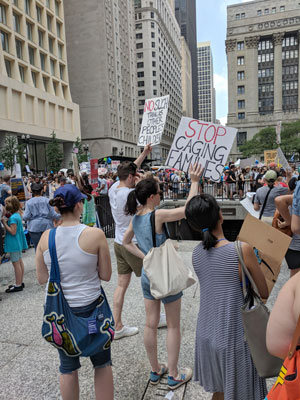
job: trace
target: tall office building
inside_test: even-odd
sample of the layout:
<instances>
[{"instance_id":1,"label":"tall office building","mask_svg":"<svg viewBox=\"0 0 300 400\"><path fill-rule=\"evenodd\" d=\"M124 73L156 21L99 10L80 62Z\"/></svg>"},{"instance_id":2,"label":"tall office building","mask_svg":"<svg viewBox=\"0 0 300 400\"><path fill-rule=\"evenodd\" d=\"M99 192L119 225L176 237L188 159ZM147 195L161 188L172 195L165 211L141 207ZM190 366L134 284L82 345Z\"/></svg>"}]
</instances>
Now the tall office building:
<instances>
[{"instance_id":1,"label":"tall office building","mask_svg":"<svg viewBox=\"0 0 300 400\"><path fill-rule=\"evenodd\" d=\"M192 81L192 71L191 54L188 46L184 37L181 35L181 55L182 59L181 68L182 90L182 102L183 116L193 118L193 104Z\"/></svg>"},{"instance_id":2,"label":"tall office building","mask_svg":"<svg viewBox=\"0 0 300 400\"><path fill-rule=\"evenodd\" d=\"M68 161L71 157L72 144L80 134L79 109L78 105L73 103L69 87L67 57L65 37L64 5L63 0L49 0L45 1L29 0L0 0L0 34L1 38L0 49L0 141L2 145L6 135L15 135L20 143L26 143L26 156L28 164L32 170L43 171L47 170L46 153L47 143L50 139L50 135L54 130L65 151L65 166L68 166Z\"/></svg>"},{"instance_id":3,"label":"tall office building","mask_svg":"<svg viewBox=\"0 0 300 400\"><path fill-rule=\"evenodd\" d=\"M210 42L202 42L197 44L197 53L198 75L198 93L199 115L199 120L206 121L216 123L216 100L215 92L213 76L213 59Z\"/></svg>"},{"instance_id":4,"label":"tall office building","mask_svg":"<svg viewBox=\"0 0 300 400\"><path fill-rule=\"evenodd\" d=\"M132 0L121 0L117 1L107 0L74 0L65 2L66 32L69 65L70 85L73 97L80 106L82 140L88 144L91 157L100 158L111 155L116 156L136 157L139 151L136 145L138 130L136 90L136 71L134 25L134 5Z\"/></svg>"},{"instance_id":5,"label":"tall office building","mask_svg":"<svg viewBox=\"0 0 300 400\"><path fill-rule=\"evenodd\" d=\"M198 104L197 63L197 36L196 13L196 0L175 0L175 12L176 18L181 29L181 35L184 36L191 53L192 70L193 100L193 117L198 119Z\"/></svg>"},{"instance_id":6,"label":"tall office building","mask_svg":"<svg viewBox=\"0 0 300 400\"><path fill-rule=\"evenodd\" d=\"M170 3L162 0L135 0L135 14L136 22L135 26L136 40L137 73L139 120L141 125L144 109L144 105L145 99L167 95L170 95L169 107L167 119L161 144L153 147L152 157L156 163L164 163L176 132L182 115L181 60L181 53L180 30L174 14L174 10Z\"/></svg>"},{"instance_id":7,"label":"tall office building","mask_svg":"<svg viewBox=\"0 0 300 400\"><path fill-rule=\"evenodd\" d=\"M300 111L299 58L300 7L298 2L293 0L260 0L228 6L227 11L227 36L226 45L228 68L228 91L229 96L228 125L238 128L237 140L232 150L232 154L238 156L238 149L241 144L250 139L264 127L275 126L278 121L289 122L298 120Z\"/></svg>"}]
</instances>

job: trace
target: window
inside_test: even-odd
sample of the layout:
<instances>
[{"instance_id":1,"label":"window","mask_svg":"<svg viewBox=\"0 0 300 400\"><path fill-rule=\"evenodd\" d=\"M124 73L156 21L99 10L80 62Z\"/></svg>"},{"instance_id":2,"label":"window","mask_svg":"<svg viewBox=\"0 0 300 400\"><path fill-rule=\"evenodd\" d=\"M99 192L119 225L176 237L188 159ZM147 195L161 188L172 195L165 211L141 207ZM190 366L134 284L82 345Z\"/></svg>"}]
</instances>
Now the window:
<instances>
[{"instance_id":1,"label":"window","mask_svg":"<svg viewBox=\"0 0 300 400\"><path fill-rule=\"evenodd\" d=\"M63 46L60 44L58 44L58 55L59 59L61 59L62 61L63 57Z\"/></svg>"},{"instance_id":2,"label":"window","mask_svg":"<svg viewBox=\"0 0 300 400\"><path fill-rule=\"evenodd\" d=\"M244 49L244 42L237 42L237 50L239 51Z\"/></svg>"},{"instance_id":3,"label":"window","mask_svg":"<svg viewBox=\"0 0 300 400\"><path fill-rule=\"evenodd\" d=\"M143 115L144 111L143 109L139 109L139 115Z\"/></svg>"},{"instance_id":4,"label":"window","mask_svg":"<svg viewBox=\"0 0 300 400\"><path fill-rule=\"evenodd\" d=\"M55 1L55 11L57 16L59 16L60 12L60 5L58 1L56 0Z\"/></svg>"},{"instance_id":5,"label":"window","mask_svg":"<svg viewBox=\"0 0 300 400\"><path fill-rule=\"evenodd\" d=\"M143 47L143 43L137 43L136 45L136 49L142 49Z\"/></svg>"},{"instance_id":6,"label":"window","mask_svg":"<svg viewBox=\"0 0 300 400\"><path fill-rule=\"evenodd\" d=\"M32 24L27 21L26 23L27 27L27 38L32 41L33 40L32 29Z\"/></svg>"},{"instance_id":7,"label":"window","mask_svg":"<svg viewBox=\"0 0 300 400\"><path fill-rule=\"evenodd\" d=\"M21 81L24 82L25 82L25 71L24 67L19 65L19 69Z\"/></svg>"},{"instance_id":8,"label":"window","mask_svg":"<svg viewBox=\"0 0 300 400\"><path fill-rule=\"evenodd\" d=\"M156 75L156 71L152 71L152 76L155 77Z\"/></svg>"},{"instance_id":9,"label":"window","mask_svg":"<svg viewBox=\"0 0 300 400\"><path fill-rule=\"evenodd\" d=\"M58 37L61 38L61 24L57 22L56 24L57 34Z\"/></svg>"},{"instance_id":10,"label":"window","mask_svg":"<svg viewBox=\"0 0 300 400\"><path fill-rule=\"evenodd\" d=\"M138 87L144 87L144 81L139 81L138 83Z\"/></svg>"},{"instance_id":11,"label":"window","mask_svg":"<svg viewBox=\"0 0 300 400\"><path fill-rule=\"evenodd\" d=\"M21 41L16 39L16 50L17 56L20 60L21 59L23 58L22 49L22 43Z\"/></svg>"},{"instance_id":12,"label":"window","mask_svg":"<svg viewBox=\"0 0 300 400\"><path fill-rule=\"evenodd\" d=\"M138 90L138 96L145 96L145 91L144 90L140 90L139 92Z\"/></svg>"},{"instance_id":13,"label":"window","mask_svg":"<svg viewBox=\"0 0 300 400\"><path fill-rule=\"evenodd\" d=\"M245 17L245 13L241 13L241 19L244 19Z\"/></svg>"},{"instance_id":14,"label":"window","mask_svg":"<svg viewBox=\"0 0 300 400\"><path fill-rule=\"evenodd\" d=\"M262 10L257 10L257 16L261 16L262 14Z\"/></svg>"},{"instance_id":15,"label":"window","mask_svg":"<svg viewBox=\"0 0 300 400\"><path fill-rule=\"evenodd\" d=\"M48 13L47 15L47 27L49 31L52 31L52 18Z\"/></svg>"},{"instance_id":16,"label":"window","mask_svg":"<svg viewBox=\"0 0 300 400\"><path fill-rule=\"evenodd\" d=\"M31 65L35 65L35 49L33 47L29 46L28 45L29 59Z\"/></svg>"},{"instance_id":17,"label":"window","mask_svg":"<svg viewBox=\"0 0 300 400\"><path fill-rule=\"evenodd\" d=\"M137 31L138 30L142 29L142 23L139 23L135 25Z\"/></svg>"},{"instance_id":18,"label":"window","mask_svg":"<svg viewBox=\"0 0 300 400\"><path fill-rule=\"evenodd\" d=\"M64 65L60 64L59 66L60 72L60 76L61 80L64 80L64 73L65 69Z\"/></svg>"},{"instance_id":19,"label":"window","mask_svg":"<svg viewBox=\"0 0 300 400\"><path fill-rule=\"evenodd\" d=\"M50 0L46 0L46 5L49 9L50 7Z\"/></svg>"},{"instance_id":20,"label":"window","mask_svg":"<svg viewBox=\"0 0 300 400\"><path fill-rule=\"evenodd\" d=\"M245 100L238 100L238 109L244 109L245 107Z\"/></svg>"},{"instance_id":21,"label":"window","mask_svg":"<svg viewBox=\"0 0 300 400\"><path fill-rule=\"evenodd\" d=\"M156 80L153 80L153 86L156 86L157 82Z\"/></svg>"},{"instance_id":22,"label":"window","mask_svg":"<svg viewBox=\"0 0 300 400\"><path fill-rule=\"evenodd\" d=\"M46 77L43 77L43 82L45 91L47 91L48 81Z\"/></svg>"},{"instance_id":23,"label":"window","mask_svg":"<svg viewBox=\"0 0 300 400\"><path fill-rule=\"evenodd\" d=\"M45 55L42 53L40 53L40 56L41 68L44 72L45 70Z\"/></svg>"},{"instance_id":24,"label":"window","mask_svg":"<svg viewBox=\"0 0 300 400\"><path fill-rule=\"evenodd\" d=\"M40 7L38 6L36 6L37 21L40 23L42 22L42 11Z\"/></svg>"},{"instance_id":25,"label":"window","mask_svg":"<svg viewBox=\"0 0 300 400\"><path fill-rule=\"evenodd\" d=\"M50 70L52 75L55 75L55 64L54 60L50 58Z\"/></svg>"},{"instance_id":26,"label":"window","mask_svg":"<svg viewBox=\"0 0 300 400\"><path fill-rule=\"evenodd\" d=\"M150 15L153 20L154 18L154 12L151 12Z\"/></svg>"},{"instance_id":27,"label":"window","mask_svg":"<svg viewBox=\"0 0 300 400\"><path fill-rule=\"evenodd\" d=\"M30 15L30 6L31 0L25 0L25 10L26 14Z\"/></svg>"},{"instance_id":28,"label":"window","mask_svg":"<svg viewBox=\"0 0 300 400\"><path fill-rule=\"evenodd\" d=\"M237 93L240 94L244 94L245 92L245 86L238 86L238 88Z\"/></svg>"},{"instance_id":29,"label":"window","mask_svg":"<svg viewBox=\"0 0 300 400\"><path fill-rule=\"evenodd\" d=\"M264 14L267 14L265 15L269 14L269 9L267 7L264 11Z\"/></svg>"},{"instance_id":30,"label":"window","mask_svg":"<svg viewBox=\"0 0 300 400\"><path fill-rule=\"evenodd\" d=\"M272 13L276 13L276 7L272 7Z\"/></svg>"},{"instance_id":31,"label":"window","mask_svg":"<svg viewBox=\"0 0 300 400\"><path fill-rule=\"evenodd\" d=\"M138 72L137 75L138 78L143 78L144 76L144 72L142 71L140 72Z\"/></svg>"},{"instance_id":32,"label":"window","mask_svg":"<svg viewBox=\"0 0 300 400\"><path fill-rule=\"evenodd\" d=\"M238 65L244 65L244 57L238 57L237 60Z\"/></svg>"},{"instance_id":33,"label":"window","mask_svg":"<svg viewBox=\"0 0 300 400\"><path fill-rule=\"evenodd\" d=\"M2 31L0 31L2 47L3 51L9 52L9 47L8 34Z\"/></svg>"},{"instance_id":34,"label":"window","mask_svg":"<svg viewBox=\"0 0 300 400\"><path fill-rule=\"evenodd\" d=\"M238 114L238 118L239 120L244 119L245 119L245 113L243 112L239 113Z\"/></svg>"},{"instance_id":35,"label":"window","mask_svg":"<svg viewBox=\"0 0 300 400\"><path fill-rule=\"evenodd\" d=\"M152 48L155 48L155 42L152 42Z\"/></svg>"},{"instance_id":36,"label":"window","mask_svg":"<svg viewBox=\"0 0 300 400\"><path fill-rule=\"evenodd\" d=\"M36 75L36 73L32 71L31 70L32 80L35 88L37 86Z\"/></svg>"},{"instance_id":37,"label":"window","mask_svg":"<svg viewBox=\"0 0 300 400\"><path fill-rule=\"evenodd\" d=\"M56 96L57 88L57 83L53 81L53 89Z\"/></svg>"},{"instance_id":38,"label":"window","mask_svg":"<svg viewBox=\"0 0 300 400\"><path fill-rule=\"evenodd\" d=\"M152 67L156 67L156 61L152 61Z\"/></svg>"},{"instance_id":39,"label":"window","mask_svg":"<svg viewBox=\"0 0 300 400\"><path fill-rule=\"evenodd\" d=\"M240 14L236 14L235 19L237 20L241 19L241 15Z\"/></svg>"},{"instance_id":40,"label":"window","mask_svg":"<svg viewBox=\"0 0 300 400\"><path fill-rule=\"evenodd\" d=\"M153 95L157 95L157 90L155 88L153 91Z\"/></svg>"},{"instance_id":41,"label":"window","mask_svg":"<svg viewBox=\"0 0 300 400\"><path fill-rule=\"evenodd\" d=\"M13 76L11 74L11 62L9 60L5 59L5 65L8 78L9 77Z\"/></svg>"},{"instance_id":42,"label":"window","mask_svg":"<svg viewBox=\"0 0 300 400\"><path fill-rule=\"evenodd\" d=\"M139 53L137 53L137 58L139 59L143 58L143 52Z\"/></svg>"},{"instance_id":43,"label":"window","mask_svg":"<svg viewBox=\"0 0 300 400\"><path fill-rule=\"evenodd\" d=\"M144 63L142 62L138 62L137 64L137 68L143 68L144 67Z\"/></svg>"},{"instance_id":44,"label":"window","mask_svg":"<svg viewBox=\"0 0 300 400\"><path fill-rule=\"evenodd\" d=\"M15 32L21 33L20 32L20 18L18 14L13 13L13 25Z\"/></svg>"},{"instance_id":45,"label":"window","mask_svg":"<svg viewBox=\"0 0 300 400\"><path fill-rule=\"evenodd\" d=\"M42 31L38 30L39 45L40 47L44 47L44 39L43 41L44 37L44 33Z\"/></svg>"},{"instance_id":46,"label":"window","mask_svg":"<svg viewBox=\"0 0 300 400\"><path fill-rule=\"evenodd\" d=\"M156 54L154 50L152 53L152 57L156 57Z\"/></svg>"},{"instance_id":47,"label":"window","mask_svg":"<svg viewBox=\"0 0 300 400\"><path fill-rule=\"evenodd\" d=\"M2 4L0 4L0 23L6 24L6 9L4 5Z\"/></svg>"},{"instance_id":48,"label":"window","mask_svg":"<svg viewBox=\"0 0 300 400\"><path fill-rule=\"evenodd\" d=\"M237 74L237 79L240 80L244 80L245 76L245 75L244 71L239 71Z\"/></svg>"},{"instance_id":49,"label":"window","mask_svg":"<svg viewBox=\"0 0 300 400\"><path fill-rule=\"evenodd\" d=\"M151 38L155 38L155 33L153 32L151 32Z\"/></svg>"},{"instance_id":50,"label":"window","mask_svg":"<svg viewBox=\"0 0 300 400\"><path fill-rule=\"evenodd\" d=\"M137 33L136 35L136 39L143 39L143 33Z\"/></svg>"},{"instance_id":51,"label":"window","mask_svg":"<svg viewBox=\"0 0 300 400\"><path fill-rule=\"evenodd\" d=\"M49 45L49 50L53 55L53 50L54 40L53 39L49 37L49 41L48 39Z\"/></svg>"},{"instance_id":52,"label":"window","mask_svg":"<svg viewBox=\"0 0 300 400\"><path fill-rule=\"evenodd\" d=\"M152 29L156 27L155 26L154 22L151 22L151 27Z\"/></svg>"},{"instance_id":53,"label":"window","mask_svg":"<svg viewBox=\"0 0 300 400\"><path fill-rule=\"evenodd\" d=\"M240 146L244 144L247 140L247 132L237 132L237 146Z\"/></svg>"},{"instance_id":54,"label":"window","mask_svg":"<svg viewBox=\"0 0 300 400\"><path fill-rule=\"evenodd\" d=\"M15 6L19 7L19 1L18 0L14 0L13 3Z\"/></svg>"},{"instance_id":55,"label":"window","mask_svg":"<svg viewBox=\"0 0 300 400\"><path fill-rule=\"evenodd\" d=\"M280 12L284 12L285 10L285 6L280 6Z\"/></svg>"}]
</instances>

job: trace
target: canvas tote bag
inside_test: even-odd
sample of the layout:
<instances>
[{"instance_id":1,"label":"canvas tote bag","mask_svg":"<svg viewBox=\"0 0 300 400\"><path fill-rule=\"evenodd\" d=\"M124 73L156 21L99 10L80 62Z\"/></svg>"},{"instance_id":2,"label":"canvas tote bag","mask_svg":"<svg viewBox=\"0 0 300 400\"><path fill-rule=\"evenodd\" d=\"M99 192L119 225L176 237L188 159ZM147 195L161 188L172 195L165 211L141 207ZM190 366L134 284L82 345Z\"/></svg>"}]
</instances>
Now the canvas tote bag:
<instances>
[{"instance_id":1,"label":"canvas tote bag","mask_svg":"<svg viewBox=\"0 0 300 400\"><path fill-rule=\"evenodd\" d=\"M175 295L194 284L196 281L190 268L187 267L177 252L169 236L165 224L163 228L168 239L159 247L156 247L155 220L155 210L151 215L150 219L151 223L152 231L153 248L148 252L143 261L143 268L150 282L150 289L152 296L156 299L161 299L171 295Z\"/></svg>"},{"instance_id":2,"label":"canvas tote bag","mask_svg":"<svg viewBox=\"0 0 300 400\"><path fill-rule=\"evenodd\" d=\"M282 364L282 360L273 356L268 352L266 344L266 332L269 315L269 311L265 304L262 301L255 283L244 262L241 245L241 241L236 241L235 244L241 267L242 275L242 283L244 299L244 304L241 309L245 338L248 344L254 364L260 377L267 378L273 377L278 375ZM246 286L246 282L245 275L249 279L250 285Z\"/></svg>"}]
</instances>

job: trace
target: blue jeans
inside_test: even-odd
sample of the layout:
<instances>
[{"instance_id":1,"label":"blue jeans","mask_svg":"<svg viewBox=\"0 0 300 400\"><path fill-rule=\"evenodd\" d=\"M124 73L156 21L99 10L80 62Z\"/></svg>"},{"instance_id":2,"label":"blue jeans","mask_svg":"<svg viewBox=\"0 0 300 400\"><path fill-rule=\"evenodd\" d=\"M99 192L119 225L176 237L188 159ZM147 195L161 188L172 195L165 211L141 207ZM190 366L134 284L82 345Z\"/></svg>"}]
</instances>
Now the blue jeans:
<instances>
[{"instance_id":1,"label":"blue jeans","mask_svg":"<svg viewBox=\"0 0 300 400\"><path fill-rule=\"evenodd\" d=\"M37 247L40 239L43 233L44 232L29 232L30 237L35 249L35 251Z\"/></svg>"},{"instance_id":2,"label":"blue jeans","mask_svg":"<svg viewBox=\"0 0 300 400\"><path fill-rule=\"evenodd\" d=\"M67 356L63 350L58 350L60 361L60 365L59 369L61 374L69 374L81 367L80 360L79 356L75 357L71 357ZM112 365L111 358L111 349L109 348L108 350L102 351L90 357L92 363L94 368L104 368ZM74 314L83 317L89 317L95 308L99 303L98 299L92 303L86 306L80 307L75 307L71 308Z\"/></svg>"}]
</instances>

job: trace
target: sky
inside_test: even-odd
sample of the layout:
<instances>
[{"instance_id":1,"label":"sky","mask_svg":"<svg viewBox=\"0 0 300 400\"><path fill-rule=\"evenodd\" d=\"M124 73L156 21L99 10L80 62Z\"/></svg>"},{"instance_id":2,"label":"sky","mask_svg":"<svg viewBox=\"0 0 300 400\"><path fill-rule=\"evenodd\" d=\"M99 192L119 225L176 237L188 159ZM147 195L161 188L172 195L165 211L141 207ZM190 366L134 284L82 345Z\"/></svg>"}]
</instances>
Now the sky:
<instances>
[{"instance_id":1,"label":"sky","mask_svg":"<svg viewBox=\"0 0 300 400\"><path fill-rule=\"evenodd\" d=\"M225 47L227 20L227 6L233 4L250 1L248 0L210 0L207 2L204 0L196 0L197 8L197 41L199 42L210 41L213 55L214 71L214 84L216 91L216 113L217 119L221 120L221 124L227 122L228 100L227 75L227 63Z\"/></svg>"}]
</instances>

